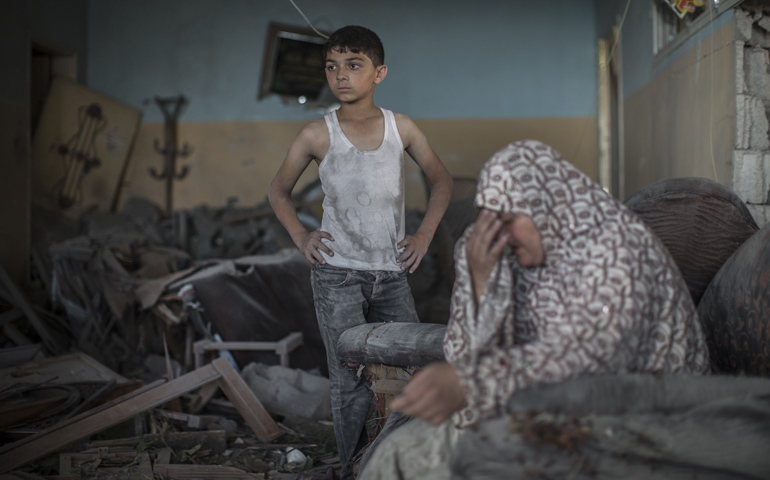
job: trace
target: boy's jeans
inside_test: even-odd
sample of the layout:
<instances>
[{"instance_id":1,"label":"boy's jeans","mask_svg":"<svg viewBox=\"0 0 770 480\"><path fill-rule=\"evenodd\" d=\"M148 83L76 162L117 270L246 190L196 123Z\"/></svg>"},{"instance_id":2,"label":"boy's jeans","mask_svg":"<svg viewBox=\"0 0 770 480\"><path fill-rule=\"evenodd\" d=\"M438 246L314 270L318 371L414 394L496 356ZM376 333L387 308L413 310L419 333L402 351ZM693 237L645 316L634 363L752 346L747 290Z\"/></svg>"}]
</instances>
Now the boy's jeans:
<instances>
[{"instance_id":1,"label":"boy's jeans","mask_svg":"<svg viewBox=\"0 0 770 480\"><path fill-rule=\"evenodd\" d=\"M359 271L318 264L312 268L311 279L316 313L322 337L326 348L331 392L331 403L335 435L342 467L342 479L353 478L348 462L366 442L365 423L372 399L372 393L364 378L358 378L343 367L337 357L336 347L340 335L349 328L366 323L391 322L419 322L410 288L407 282L405 271Z\"/></svg>"}]
</instances>

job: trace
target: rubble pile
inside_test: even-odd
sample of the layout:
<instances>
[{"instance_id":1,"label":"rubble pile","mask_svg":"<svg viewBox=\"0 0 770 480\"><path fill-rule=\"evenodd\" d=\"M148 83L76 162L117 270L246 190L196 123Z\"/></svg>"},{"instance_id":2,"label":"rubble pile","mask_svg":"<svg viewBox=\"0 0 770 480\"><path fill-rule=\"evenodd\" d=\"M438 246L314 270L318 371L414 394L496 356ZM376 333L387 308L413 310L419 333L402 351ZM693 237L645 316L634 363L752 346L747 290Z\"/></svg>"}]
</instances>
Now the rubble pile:
<instances>
[{"instance_id":1,"label":"rubble pile","mask_svg":"<svg viewBox=\"0 0 770 480\"><path fill-rule=\"evenodd\" d=\"M315 318L309 281L309 265L265 203L246 209L234 201L222 208L203 206L165 217L158 207L141 198L131 198L118 213L92 212L76 223L48 214L37 214L33 289L16 286L1 269L0 312L3 327L0 341L0 408L4 413L0 433L0 466L3 474L32 478L59 476L85 478L159 476L163 478L282 478L298 478L333 478L339 466L330 415L326 358ZM451 242L438 240L410 281L422 321L445 322L450 288L447 259L451 259ZM301 220L309 230L320 227L320 209L311 184L297 200ZM407 211L407 231L414 231L422 220L419 212Z\"/></svg>"}]
</instances>

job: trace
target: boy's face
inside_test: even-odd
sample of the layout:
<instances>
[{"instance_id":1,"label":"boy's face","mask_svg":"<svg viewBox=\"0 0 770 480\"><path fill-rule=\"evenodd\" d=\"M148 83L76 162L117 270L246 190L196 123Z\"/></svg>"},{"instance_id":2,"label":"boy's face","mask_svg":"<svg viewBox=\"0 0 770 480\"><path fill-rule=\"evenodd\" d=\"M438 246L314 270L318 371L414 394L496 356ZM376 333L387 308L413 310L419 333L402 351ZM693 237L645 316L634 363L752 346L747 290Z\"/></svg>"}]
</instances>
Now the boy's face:
<instances>
[{"instance_id":1,"label":"boy's face","mask_svg":"<svg viewBox=\"0 0 770 480\"><path fill-rule=\"evenodd\" d=\"M376 84L380 83L387 73L387 67L383 65L375 67L369 57L363 53L355 53L349 50L340 51L339 49L332 48L327 55L325 69L328 83L334 95L340 102L351 103L367 96L373 91Z\"/></svg>"}]
</instances>

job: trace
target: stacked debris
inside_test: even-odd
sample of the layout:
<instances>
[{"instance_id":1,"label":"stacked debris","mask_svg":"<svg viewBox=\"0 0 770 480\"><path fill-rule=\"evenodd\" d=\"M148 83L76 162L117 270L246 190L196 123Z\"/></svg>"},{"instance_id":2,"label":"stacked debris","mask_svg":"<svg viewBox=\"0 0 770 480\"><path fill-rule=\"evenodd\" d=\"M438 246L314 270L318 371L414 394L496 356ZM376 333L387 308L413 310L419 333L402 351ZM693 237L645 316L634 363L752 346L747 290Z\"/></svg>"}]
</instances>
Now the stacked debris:
<instances>
[{"instance_id":1,"label":"stacked debris","mask_svg":"<svg viewBox=\"0 0 770 480\"><path fill-rule=\"evenodd\" d=\"M83 221L82 234L51 244L39 273L50 291L51 309L63 317L67 333L61 336L66 344L87 353L111 368L124 374L132 374L140 368L147 354L163 354L166 349L187 371L194 365L191 344L195 339L215 339L218 334L221 341L241 339L277 341L291 333L286 327L305 333L305 346L312 346L316 327L309 280L309 266L303 257L291 258L286 252L297 252L289 236L266 205L244 208L231 204L217 210L205 206L175 213L172 219L164 218L157 207L142 199L134 198L127 201L121 213L95 213ZM421 320L434 323L446 323L451 282L451 241L437 233L437 239L417 270L409 279ZM313 196L311 190L298 199L301 220L311 229L320 225L317 209L304 198ZM325 355L319 342L316 350L301 368L319 366L325 374ZM415 231L422 220L419 213L409 209L407 213L407 231ZM249 362L278 363L261 355L237 354L242 365Z\"/></svg>"},{"instance_id":2,"label":"stacked debris","mask_svg":"<svg viewBox=\"0 0 770 480\"><path fill-rule=\"evenodd\" d=\"M4 414L3 435L12 441L0 446L0 474L9 474L5 478L41 478L53 475L76 478L134 478L159 476L163 478L292 478L300 471L324 475L339 464L333 449L334 438L330 422L317 422L299 417L280 417L282 424L272 417L227 359L220 358L192 372L167 382L160 380L144 386L116 374L83 353L30 362L0 371L0 404ZM88 382L104 386L80 404L78 394ZM207 406L206 411L194 415L195 405ZM210 398L218 390L222 391L224 399ZM65 395L50 395L58 389ZM22 429L13 423L23 421ZM198 401L203 396L210 396L208 400ZM285 444L274 443L280 438ZM127 392L116 397L119 391Z\"/></svg>"},{"instance_id":3,"label":"stacked debris","mask_svg":"<svg viewBox=\"0 0 770 480\"><path fill-rule=\"evenodd\" d=\"M266 203L245 209L234 201L219 209L204 206L165 217L158 207L143 199L131 198L119 213L93 212L76 221L39 210L35 212L34 280L38 291L21 291L0 267L0 369L0 409L7 414L0 426L0 466L3 473L23 468L25 475L53 475L89 478L107 474L154 475L171 478L232 476L236 478L280 478L280 473L306 470L304 478L326 478L338 464L330 414L326 358L312 303L310 268ZM451 282L453 234L465 227L446 223L471 219L449 213L419 269L409 279L422 321L446 323ZM297 194L298 215L309 230L320 227L322 191L316 182ZM210 433L206 442L174 444L174 434ZM407 231L415 231L421 222L421 213L407 209ZM204 464L241 469L244 475L232 471L193 469ZM216 447L208 444L216 431ZM280 435L285 447L273 442ZM21 408L33 402L37 408Z\"/></svg>"},{"instance_id":4,"label":"stacked debris","mask_svg":"<svg viewBox=\"0 0 770 480\"><path fill-rule=\"evenodd\" d=\"M32 474L95 478L106 474L130 477L155 474L168 478L263 478L267 472L302 470L322 458L335 465L333 434L325 433L321 448L306 447L307 458L299 465L286 461L286 448L299 453L297 445L316 445L315 441L275 422L302 423L265 409L237 372L239 365L226 349L208 349L199 342L223 344L211 318L213 309L205 313L192 287L199 281L249 270L248 265L212 256L240 255L247 248L231 238L259 237L261 247L247 250L278 270L291 271L297 259L280 242L275 220L260 214L231 222L236 214L246 214L229 206L219 213L202 207L185 218L190 228L179 228L179 222L164 219L156 207L142 199L131 199L120 214L94 213L81 221L76 235L61 235L76 230L62 219L55 219L52 229L37 237L35 275L47 298L24 292L0 269L0 312L2 316L0 392L1 429L0 470L4 473L23 468L22 476ZM230 340L277 340L240 342L230 348L274 352L261 359L268 363L288 362L304 344L301 330L294 332L280 330L254 336L238 336ZM203 444L175 445L171 436L212 430L221 437L215 449ZM210 234L205 243L224 248L206 250L200 247L192 254L179 247L180 230L189 233L189 245ZM261 314L275 319L280 313L255 303L258 312L251 312L251 323L259 324ZM209 219L221 219L219 227L208 233L203 227ZM272 444L279 435L291 443L286 446ZM276 279L263 269L263 285ZM45 247L45 238L58 240ZM211 469L200 466L211 461Z\"/></svg>"}]
</instances>

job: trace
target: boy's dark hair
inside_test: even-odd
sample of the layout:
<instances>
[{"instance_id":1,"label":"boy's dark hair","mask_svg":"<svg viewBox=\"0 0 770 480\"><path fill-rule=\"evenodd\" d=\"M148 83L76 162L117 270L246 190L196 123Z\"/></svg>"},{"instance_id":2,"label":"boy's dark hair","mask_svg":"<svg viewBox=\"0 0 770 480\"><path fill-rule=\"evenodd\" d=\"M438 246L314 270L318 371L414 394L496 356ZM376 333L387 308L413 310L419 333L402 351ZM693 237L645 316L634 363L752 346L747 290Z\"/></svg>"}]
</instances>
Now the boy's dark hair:
<instances>
[{"instance_id":1,"label":"boy's dark hair","mask_svg":"<svg viewBox=\"0 0 770 480\"><path fill-rule=\"evenodd\" d=\"M354 53L362 53L369 57L374 65L376 67L384 64L384 48L380 39L372 30L359 26L346 26L335 31L328 39L324 45L323 51L324 59L325 60L329 52L333 49L341 52L350 51Z\"/></svg>"}]
</instances>

